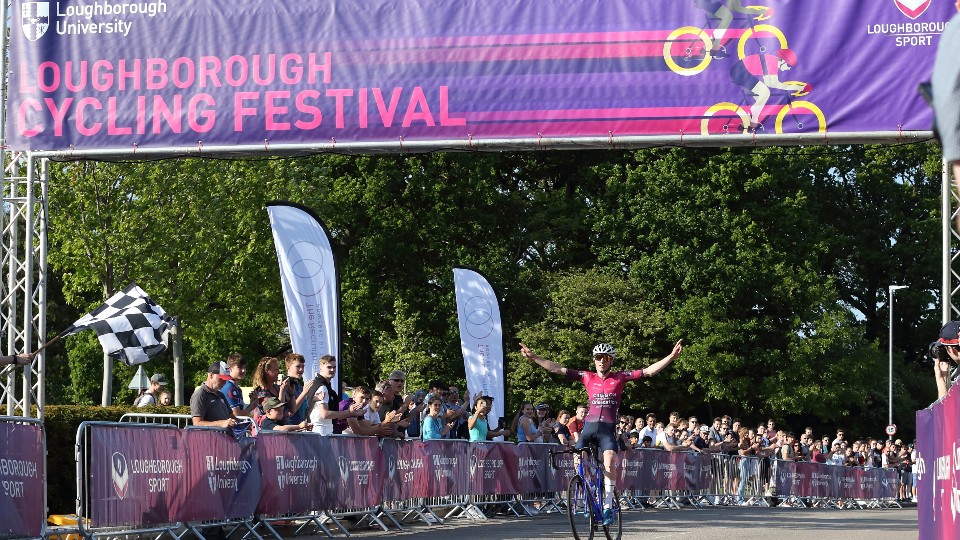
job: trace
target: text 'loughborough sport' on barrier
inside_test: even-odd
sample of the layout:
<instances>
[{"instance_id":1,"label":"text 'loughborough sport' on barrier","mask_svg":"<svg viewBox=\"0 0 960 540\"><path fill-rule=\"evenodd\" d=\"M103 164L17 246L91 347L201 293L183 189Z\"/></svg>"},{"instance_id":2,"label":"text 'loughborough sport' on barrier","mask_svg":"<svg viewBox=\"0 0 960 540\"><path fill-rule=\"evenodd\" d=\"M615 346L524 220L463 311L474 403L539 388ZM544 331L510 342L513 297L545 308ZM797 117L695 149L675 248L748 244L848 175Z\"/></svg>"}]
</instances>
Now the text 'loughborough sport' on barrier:
<instances>
[{"instance_id":1,"label":"text 'loughborough sport' on barrier","mask_svg":"<svg viewBox=\"0 0 960 540\"><path fill-rule=\"evenodd\" d=\"M461 440L413 441L346 436L325 437L310 433L265 432L254 438L236 438L225 430L154 425L87 422L78 429L78 512L91 529L122 526L145 527L184 522L239 519L375 506L387 501L463 495L507 495L564 491L573 472L573 460L567 454L556 469L552 466L549 452L560 447L546 444L470 443ZM884 498L896 494L896 471L889 469L866 469L778 461L775 470L778 496ZM621 451L618 487L626 491L694 491L707 489L714 481L710 454L664 452L657 450ZM13 445L28 435L15 433L4 440Z\"/></svg>"}]
</instances>

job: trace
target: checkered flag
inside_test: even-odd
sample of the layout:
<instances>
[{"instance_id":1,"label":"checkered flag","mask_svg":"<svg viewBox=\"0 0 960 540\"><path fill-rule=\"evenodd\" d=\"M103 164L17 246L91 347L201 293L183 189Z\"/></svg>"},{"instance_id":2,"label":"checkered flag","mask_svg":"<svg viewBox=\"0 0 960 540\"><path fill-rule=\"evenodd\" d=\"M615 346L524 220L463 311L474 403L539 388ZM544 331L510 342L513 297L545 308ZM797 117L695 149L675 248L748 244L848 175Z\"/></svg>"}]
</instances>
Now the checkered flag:
<instances>
[{"instance_id":1,"label":"checkered flag","mask_svg":"<svg viewBox=\"0 0 960 540\"><path fill-rule=\"evenodd\" d=\"M122 360L128 365L135 365L145 362L154 356L167 350L171 319L137 284L132 284L115 294L95 310L76 321L73 325L58 336L60 338L88 329L94 329L106 354L114 358Z\"/></svg>"}]
</instances>

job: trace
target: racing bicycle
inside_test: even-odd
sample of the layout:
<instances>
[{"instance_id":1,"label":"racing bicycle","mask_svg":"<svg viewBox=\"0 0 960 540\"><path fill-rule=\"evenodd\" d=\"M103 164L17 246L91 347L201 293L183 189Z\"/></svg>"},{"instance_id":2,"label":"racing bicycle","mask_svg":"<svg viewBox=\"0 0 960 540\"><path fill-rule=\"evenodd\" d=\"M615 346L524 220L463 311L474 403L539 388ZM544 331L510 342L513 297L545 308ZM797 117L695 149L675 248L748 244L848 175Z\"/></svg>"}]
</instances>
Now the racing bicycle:
<instances>
[{"instance_id":1,"label":"racing bicycle","mask_svg":"<svg viewBox=\"0 0 960 540\"><path fill-rule=\"evenodd\" d=\"M613 524L603 526L603 504L605 491L602 454L596 444L592 444L580 451L573 448L550 452L552 464L555 469L561 468L557 460L558 455L583 453L581 459L576 460L575 473L570 479L566 496L567 515L575 540L591 540L600 528L608 540L620 540L622 533L622 514L620 504L620 493L615 489L612 506Z\"/></svg>"},{"instance_id":2,"label":"racing bicycle","mask_svg":"<svg viewBox=\"0 0 960 540\"><path fill-rule=\"evenodd\" d=\"M825 133L827 128L827 122L824 114L818 106L811 102L794 98L803 96L805 93L776 89L771 89L771 96L760 118L760 125L757 132L767 131L765 125L771 117L775 118L773 132L778 134L789 133ZM749 91L744 91L740 103L723 102L710 106L703 115L701 121L701 135L732 134L747 134L750 123L749 105L751 96ZM797 81L789 81L802 87L804 83Z\"/></svg>"},{"instance_id":3,"label":"racing bicycle","mask_svg":"<svg viewBox=\"0 0 960 540\"><path fill-rule=\"evenodd\" d=\"M671 71L684 76L692 76L704 72L714 58L709 51L714 47L713 35L717 18L707 14L705 22L701 27L691 26L680 27L670 33L664 43L663 54L665 62ZM781 29L769 24L756 24L756 22L768 19L771 14L769 8L762 6L750 6L758 15L736 15L732 20L743 30L737 41L737 58L741 60L750 54L764 53L768 50L788 48L787 40ZM732 26L727 32L733 33L740 31Z\"/></svg>"}]
</instances>

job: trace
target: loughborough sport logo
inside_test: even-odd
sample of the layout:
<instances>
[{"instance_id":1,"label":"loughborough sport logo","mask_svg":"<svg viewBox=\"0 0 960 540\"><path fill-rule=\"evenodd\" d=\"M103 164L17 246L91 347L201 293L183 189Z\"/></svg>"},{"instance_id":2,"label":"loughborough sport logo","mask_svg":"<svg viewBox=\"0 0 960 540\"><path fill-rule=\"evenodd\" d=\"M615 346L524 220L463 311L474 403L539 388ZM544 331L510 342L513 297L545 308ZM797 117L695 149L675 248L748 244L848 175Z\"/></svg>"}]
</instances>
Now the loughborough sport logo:
<instances>
[{"instance_id":1,"label":"loughborough sport logo","mask_svg":"<svg viewBox=\"0 0 960 540\"><path fill-rule=\"evenodd\" d=\"M113 486L120 499L124 498L127 491L129 478L129 468L124 455L116 451L112 456L111 462L112 464L111 470Z\"/></svg>"},{"instance_id":2,"label":"loughborough sport logo","mask_svg":"<svg viewBox=\"0 0 960 540\"><path fill-rule=\"evenodd\" d=\"M903 14L911 19L915 19L925 12L932 2L932 0L893 0L897 7Z\"/></svg>"},{"instance_id":3,"label":"loughborough sport logo","mask_svg":"<svg viewBox=\"0 0 960 540\"><path fill-rule=\"evenodd\" d=\"M21 26L26 38L31 41L36 41L45 34L50 25L49 2L26 2L21 5Z\"/></svg>"}]
</instances>

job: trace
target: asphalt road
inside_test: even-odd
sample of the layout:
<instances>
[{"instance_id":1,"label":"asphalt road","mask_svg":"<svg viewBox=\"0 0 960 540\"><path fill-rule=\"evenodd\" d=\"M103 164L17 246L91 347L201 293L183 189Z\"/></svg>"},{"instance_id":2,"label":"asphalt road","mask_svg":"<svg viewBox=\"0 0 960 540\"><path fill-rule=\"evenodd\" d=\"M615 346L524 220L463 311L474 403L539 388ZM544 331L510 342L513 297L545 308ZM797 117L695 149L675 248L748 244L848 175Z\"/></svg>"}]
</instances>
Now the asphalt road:
<instances>
[{"instance_id":1,"label":"asphalt road","mask_svg":"<svg viewBox=\"0 0 960 540\"><path fill-rule=\"evenodd\" d=\"M726 507L709 507L704 509L656 510L628 511L624 514L623 540L713 540L724 539L747 540L814 540L891 540L916 539L918 532L916 508L876 510L833 510L786 508ZM449 521L442 525L411 524L404 531L371 529L351 531L352 537L422 539L455 538L459 540L522 540L538 538L572 538L565 515L551 514L528 518L496 517L484 522L462 519ZM308 537L300 536L296 538L325 538L325 536Z\"/></svg>"}]
</instances>

